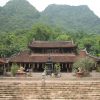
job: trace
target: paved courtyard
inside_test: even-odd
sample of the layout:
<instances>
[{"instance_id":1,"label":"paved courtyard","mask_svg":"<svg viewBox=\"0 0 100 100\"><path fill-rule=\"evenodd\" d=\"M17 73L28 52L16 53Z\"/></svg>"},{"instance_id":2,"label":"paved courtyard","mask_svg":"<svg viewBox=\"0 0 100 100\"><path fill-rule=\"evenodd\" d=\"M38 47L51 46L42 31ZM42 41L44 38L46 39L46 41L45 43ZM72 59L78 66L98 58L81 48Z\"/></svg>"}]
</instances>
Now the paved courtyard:
<instances>
[{"instance_id":1,"label":"paved courtyard","mask_svg":"<svg viewBox=\"0 0 100 100\"><path fill-rule=\"evenodd\" d=\"M30 76L22 77L6 77L0 76L0 80L6 80L4 81L9 80L13 80L11 81L16 80L22 81L23 80L29 80L27 81L31 80L29 81L38 80L43 80L41 79L45 78L45 80L52 80L50 81L55 80L59 80L57 81L64 80L100 80L100 72L97 72L93 71L93 73L92 71L88 77L77 77L73 74L75 73L61 73L61 76L59 77L52 76L48 75L44 77L43 78L42 73L32 73L32 74L31 78Z\"/></svg>"}]
</instances>

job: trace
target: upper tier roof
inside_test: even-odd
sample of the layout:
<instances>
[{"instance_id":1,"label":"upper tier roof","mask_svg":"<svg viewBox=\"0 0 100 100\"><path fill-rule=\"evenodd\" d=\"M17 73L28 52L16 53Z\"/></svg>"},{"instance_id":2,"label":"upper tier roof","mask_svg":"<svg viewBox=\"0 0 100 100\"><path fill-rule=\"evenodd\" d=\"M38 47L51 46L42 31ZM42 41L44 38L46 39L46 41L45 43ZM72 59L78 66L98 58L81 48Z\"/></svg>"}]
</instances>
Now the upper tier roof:
<instances>
[{"instance_id":1,"label":"upper tier roof","mask_svg":"<svg viewBox=\"0 0 100 100\"><path fill-rule=\"evenodd\" d=\"M28 47L35 48L60 48L58 47L62 48L71 47L76 47L75 43L74 45L72 41L34 41L28 45L30 46Z\"/></svg>"}]
</instances>

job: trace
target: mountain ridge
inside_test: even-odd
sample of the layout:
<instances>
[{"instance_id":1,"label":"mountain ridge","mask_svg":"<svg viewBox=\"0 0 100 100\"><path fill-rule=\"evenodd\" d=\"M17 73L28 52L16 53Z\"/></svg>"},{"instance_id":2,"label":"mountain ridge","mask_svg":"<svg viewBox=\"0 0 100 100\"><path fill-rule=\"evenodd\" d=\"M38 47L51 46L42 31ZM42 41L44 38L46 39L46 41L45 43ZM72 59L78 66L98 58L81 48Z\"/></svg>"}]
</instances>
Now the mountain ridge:
<instances>
[{"instance_id":1,"label":"mountain ridge","mask_svg":"<svg viewBox=\"0 0 100 100\"><path fill-rule=\"evenodd\" d=\"M45 19L45 15L48 19L46 20L48 20L50 24L50 22L51 20L51 23L56 23L57 25L57 22L59 22L58 24L60 24L60 26L62 22L64 24L62 24L63 26L61 27L67 26L68 28L72 27L73 28L77 28L77 30L79 26L80 28L79 30L83 28L83 30L87 30L86 29L89 24L90 28L89 26L90 29L92 27L93 29L92 25L95 26L95 24L98 24L98 20L100 25L100 19L92 12L94 11L92 11L86 6L77 6L61 5L57 5L53 4L49 6L41 13L44 15L42 15ZM55 18L57 21L55 22ZM84 26L86 25L86 27L83 27ZM67 22L68 24L68 25L66 24ZM88 10L88 14L87 12ZM83 13L84 11L84 15ZM88 25L87 23L88 21ZM82 27L80 27L81 25Z\"/></svg>"},{"instance_id":2,"label":"mountain ridge","mask_svg":"<svg viewBox=\"0 0 100 100\"><path fill-rule=\"evenodd\" d=\"M0 14L0 20L2 23L0 25L1 29L0 27L0 30L4 29L4 31L9 31L9 30L11 31L22 29L26 29L27 27L30 28L29 26L31 26L35 23L37 19L40 15L40 13L35 9L36 8L32 6L28 1L24 0L12 0L10 1L6 4L6 5L2 7ZM6 27L6 30L5 29L4 27ZM19 2L20 1L22 2ZM8 23L5 23L6 22ZM28 24L25 24L26 23Z\"/></svg>"},{"instance_id":3,"label":"mountain ridge","mask_svg":"<svg viewBox=\"0 0 100 100\"><path fill-rule=\"evenodd\" d=\"M0 8L0 31L10 32L11 31L23 29L27 29L31 28L34 24L39 23L44 23L53 27L61 27L61 29L67 31L72 32L76 32L80 30L82 30L91 33L100 33L100 28L99 30L100 24L100 18L95 15L92 10L90 10L88 6L84 5L77 6L63 5L52 4L47 7L46 7L44 11L40 12L34 7L26 0L10 0L5 6L1 7Z\"/></svg>"}]
</instances>

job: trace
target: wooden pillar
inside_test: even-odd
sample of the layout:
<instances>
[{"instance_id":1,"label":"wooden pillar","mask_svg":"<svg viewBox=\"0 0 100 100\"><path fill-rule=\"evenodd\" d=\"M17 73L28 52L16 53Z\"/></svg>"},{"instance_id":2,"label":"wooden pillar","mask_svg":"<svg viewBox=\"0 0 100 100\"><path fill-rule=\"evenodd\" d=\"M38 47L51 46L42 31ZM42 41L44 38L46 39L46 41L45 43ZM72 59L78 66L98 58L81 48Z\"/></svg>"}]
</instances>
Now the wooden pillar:
<instances>
[{"instance_id":1,"label":"wooden pillar","mask_svg":"<svg viewBox=\"0 0 100 100\"><path fill-rule=\"evenodd\" d=\"M44 64L42 62L42 67L44 70Z\"/></svg>"},{"instance_id":2,"label":"wooden pillar","mask_svg":"<svg viewBox=\"0 0 100 100\"><path fill-rule=\"evenodd\" d=\"M37 63L37 70L39 67L39 63Z\"/></svg>"},{"instance_id":3,"label":"wooden pillar","mask_svg":"<svg viewBox=\"0 0 100 100\"><path fill-rule=\"evenodd\" d=\"M35 71L37 71L37 63L33 64L35 65Z\"/></svg>"},{"instance_id":4,"label":"wooden pillar","mask_svg":"<svg viewBox=\"0 0 100 100\"><path fill-rule=\"evenodd\" d=\"M25 70L26 65L25 67L25 63L23 63L23 67Z\"/></svg>"},{"instance_id":5,"label":"wooden pillar","mask_svg":"<svg viewBox=\"0 0 100 100\"><path fill-rule=\"evenodd\" d=\"M31 68L31 64L29 62L28 67Z\"/></svg>"},{"instance_id":6,"label":"wooden pillar","mask_svg":"<svg viewBox=\"0 0 100 100\"><path fill-rule=\"evenodd\" d=\"M63 71L63 64L61 62L61 71Z\"/></svg>"},{"instance_id":7,"label":"wooden pillar","mask_svg":"<svg viewBox=\"0 0 100 100\"><path fill-rule=\"evenodd\" d=\"M70 62L69 67L69 71L72 72L72 64Z\"/></svg>"},{"instance_id":8,"label":"wooden pillar","mask_svg":"<svg viewBox=\"0 0 100 100\"><path fill-rule=\"evenodd\" d=\"M63 69L63 62L61 65Z\"/></svg>"},{"instance_id":9,"label":"wooden pillar","mask_svg":"<svg viewBox=\"0 0 100 100\"><path fill-rule=\"evenodd\" d=\"M36 64L32 63L32 71L34 72L35 65Z\"/></svg>"},{"instance_id":10,"label":"wooden pillar","mask_svg":"<svg viewBox=\"0 0 100 100\"><path fill-rule=\"evenodd\" d=\"M69 73L71 70L71 64L69 63L68 69L69 67Z\"/></svg>"},{"instance_id":11,"label":"wooden pillar","mask_svg":"<svg viewBox=\"0 0 100 100\"><path fill-rule=\"evenodd\" d=\"M21 63L19 63L20 68L21 67Z\"/></svg>"},{"instance_id":12,"label":"wooden pillar","mask_svg":"<svg viewBox=\"0 0 100 100\"><path fill-rule=\"evenodd\" d=\"M9 67L11 67L9 63L7 63L7 71L10 71L11 68Z\"/></svg>"},{"instance_id":13,"label":"wooden pillar","mask_svg":"<svg viewBox=\"0 0 100 100\"><path fill-rule=\"evenodd\" d=\"M6 75L6 67L4 63L3 70L3 75Z\"/></svg>"},{"instance_id":14,"label":"wooden pillar","mask_svg":"<svg viewBox=\"0 0 100 100\"><path fill-rule=\"evenodd\" d=\"M68 72L68 64L67 63L65 64L66 68L66 72Z\"/></svg>"},{"instance_id":15,"label":"wooden pillar","mask_svg":"<svg viewBox=\"0 0 100 100\"><path fill-rule=\"evenodd\" d=\"M35 71L37 71L37 63L35 63Z\"/></svg>"}]
</instances>

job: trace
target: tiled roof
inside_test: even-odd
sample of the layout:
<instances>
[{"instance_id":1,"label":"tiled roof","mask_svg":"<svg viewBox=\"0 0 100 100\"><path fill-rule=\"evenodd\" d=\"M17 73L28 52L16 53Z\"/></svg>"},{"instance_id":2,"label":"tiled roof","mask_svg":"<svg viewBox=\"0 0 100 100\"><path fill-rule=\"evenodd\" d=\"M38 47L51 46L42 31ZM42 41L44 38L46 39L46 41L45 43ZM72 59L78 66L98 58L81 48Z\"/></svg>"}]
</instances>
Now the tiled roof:
<instances>
[{"instance_id":1,"label":"tiled roof","mask_svg":"<svg viewBox=\"0 0 100 100\"><path fill-rule=\"evenodd\" d=\"M42 48L40 47L44 48L42 47L49 48L53 48L51 47L55 48L59 48L58 47L62 48L63 46L63 48L68 47L76 47L75 43L74 45L72 41L33 41L30 45L29 43L29 47L35 47Z\"/></svg>"},{"instance_id":2,"label":"tiled roof","mask_svg":"<svg viewBox=\"0 0 100 100\"><path fill-rule=\"evenodd\" d=\"M33 54L29 54L31 53L28 51L24 51L12 56L9 58L9 62L21 62L26 63L35 62L39 63L37 62L47 62L50 57L51 59L51 61L54 62L63 62L61 63L68 62L74 62L79 59L81 58L88 57L92 58L94 61L98 61L99 60L100 62L100 59L96 57L90 56L85 50L81 50L79 54L80 55L70 54L72 53L68 54L61 54L57 53L59 54L54 53L48 54L35 54L37 53Z\"/></svg>"},{"instance_id":3,"label":"tiled roof","mask_svg":"<svg viewBox=\"0 0 100 100\"><path fill-rule=\"evenodd\" d=\"M31 54L31 59L32 57L33 62L47 62L49 58L50 58L52 62L74 62L75 61L75 57L77 57L73 54L49 54L51 55L47 54L33 54L32 56Z\"/></svg>"},{"instance_id":4,"label":"tiled roof","mask_svg":"<svg viewBox=\"0 0 100 100\"><path fill-rule=\"evenodd\" d=\"M11 62L47 62L49 57L50 57L53 62L74 62L76 57L74 54L49 54L51 55L47 54L34 54L30 55L27 51L27 53L23 52L18 54L14 56L13 56L8 60Z\"/></svg>"},{"instance_id":5,"label":"tiled roof","mask_svg":"<svg viewBox=\"0 0 100 100\"><path fill-rule=\"evenodd\" d=\"M31 62L30 59L31 61L30 56L28 51L23 51L19 53L14 55L9 58L9 62Z\"/></svg>"},{"instance_id":6,"label":"tiled roof","mask_svg":"<svg viewBox=\"0 0 100 100\"><path fill-rule=\"evenodd\" d=\"M95 61L100 61L100 57L93 56L88 53L86 49L82 50L81 49L78 57L79 58L88 57L94 60Z\"/></svg>"}]
</instances>

